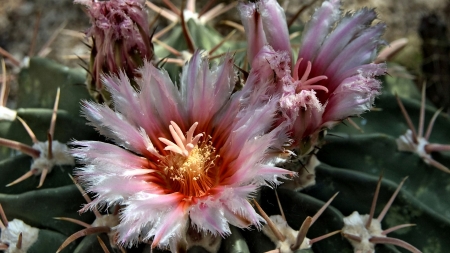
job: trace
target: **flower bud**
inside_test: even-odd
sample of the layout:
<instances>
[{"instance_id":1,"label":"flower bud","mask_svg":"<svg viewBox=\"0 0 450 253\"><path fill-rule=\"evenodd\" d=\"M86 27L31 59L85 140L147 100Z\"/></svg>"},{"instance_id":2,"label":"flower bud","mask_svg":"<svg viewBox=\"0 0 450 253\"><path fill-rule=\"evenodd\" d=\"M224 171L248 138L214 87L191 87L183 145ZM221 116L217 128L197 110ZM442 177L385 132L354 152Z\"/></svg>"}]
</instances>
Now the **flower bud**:
<instances>
[{"instance_id":1,"label":"flower bud","mask_svg":"<svg viewBox=\"0 0 450 253\"><path fill-rule=\"evenodd\" d=\"M144 7L144 1L138 0L112 0L108 1L86 0L75 0L74 2L87 6L90 19L92 26L87 30L86 35L92 37L93 42L89 67L90 77L88 81L88 89L92 96L99 102L106 102L110 101L110 96L109 92L105 90L100 79L103 74L117 74L123 70L132 81L135 76L135 69L142 66L145 59L152 60L154 54L153 49L147 16Z\"/></svg>"}]
</instances>

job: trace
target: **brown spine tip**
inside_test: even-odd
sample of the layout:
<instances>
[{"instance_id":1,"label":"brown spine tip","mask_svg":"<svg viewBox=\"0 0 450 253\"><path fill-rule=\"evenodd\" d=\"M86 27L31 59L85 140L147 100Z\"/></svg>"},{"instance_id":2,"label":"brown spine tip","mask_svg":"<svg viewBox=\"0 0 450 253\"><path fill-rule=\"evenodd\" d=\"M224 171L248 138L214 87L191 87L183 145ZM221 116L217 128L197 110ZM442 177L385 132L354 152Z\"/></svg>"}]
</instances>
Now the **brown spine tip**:
<instances>
[{"instance_id":1,"label":"brown spine tip","mask_svg":"<svg viewBox=\"0 0 450 253\"><path fill-rule=\"evenodd\" d=\"M23 238L22 231L19 235L16 245L16 248L20 250L21 248L22 250L22 236Z\"/></svg>"},{"instance_id":2,"label":"brown spine tip","mask_svg":"<svg viewBox=\"0 0 450 253\"><path fill-rule=\"evenodd\" d=\"M312 221L312 217L308 216L304 221L301 226L298 233L296 241L297 242L290 247L292 251L297 251L295 250L299 249L302 244L311 225Z\"/></svg>"},{"instance_id":3,"label":"brown spine tip","mask_svg":"<svg viewBox=\"0 0 450 253\"><path fill-rule=\"evenodd\" d=\"M382 179L383 175L383 173L381 173L379 177L374 195L372 202L371 208L370 210L369 217L365 226L367 229L371 226L372 218L373 220L375 210L378 197L380 189Z\"/></svg>"},{"instance_id":4,"label":"brown spine tip","mask_svg":"<svg viewBox=\"0 0 450 253\"><path fill-rule=\"evenodd\" d=\"M282 242L286 240L286 237L281 233L273 222L263 210L257 202L257 201L253 199L253 202L256 207L261 215L265 220L267 223L267 224L272 231L275 236L278 240Z\"/></svg>"},{"instance_id":5,"label":"brown spine tip","mask_svg":"<svg viewBox=\"0 0 450 253\"><path fill-rule=\"evenodd\" d=\"M390 244L401 247L413 253L422 253L421 251L410 244L406 242L399 239L386 237L373 237L369 239L369 242L376 244Z\"/></svg>"},{"instance_id":6,"label":"brown spine tip","mask_svg":"<svg viewBox=\"0 0 450 253\"><path fill-rule=\"evenodd\" d=\"M6 217L6 215L3 209L1 203L0 205L0 218L1 218L0 222L0 226L3 230L4 229L7 227L8 227L8 221Z\"/></svg>"}]
</instances>

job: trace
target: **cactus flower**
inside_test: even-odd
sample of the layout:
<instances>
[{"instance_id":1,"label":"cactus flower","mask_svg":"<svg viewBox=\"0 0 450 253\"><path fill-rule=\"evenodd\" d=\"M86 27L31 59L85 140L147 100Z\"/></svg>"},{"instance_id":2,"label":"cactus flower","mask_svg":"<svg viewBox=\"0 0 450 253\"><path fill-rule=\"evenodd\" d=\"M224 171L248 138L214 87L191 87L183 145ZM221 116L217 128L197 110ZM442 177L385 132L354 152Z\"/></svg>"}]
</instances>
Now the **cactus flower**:
<instances>
[{"instance_id":1,"label":"cactus flower","mask_svg":"<svg viewBox=\"0 0 450 253\"><path fill-rule=\"evenodd\" d=\"M209 69L209 62L196 52L183 70L179 87L172 83L166 71L157 69L148 62L138 71L142 78L135 80L139 90L134 89L123 72L118 76L106 76L103 80L113 99L115 109L92 102L85 102L83 108L84 115L98 131L113 141L117 145L93 141L77 141L72 144L79 146L71 151L84 166L76 173L89 192L96 193L96 198L84 208L85 211L103 205L109 206L118 204L122 206L120 222L117 227L119 243L130 246L139 242L152 242L152 247L170 247L172 251L185 247L186 233L190 227L204 235L208 234L224 236L230 234L229 224L242 228L254 225L258 227L263 220L255 211L248 201L261 185L280 183L277 178L291 172L273 166L276 158L271 156L269 151L280 147L287 140L283 127L272 127L277 101L248 103L243 107L243 92L232 93L237 79L231 56L224 57L222 63Z\"/></svg>"},{"instance_id":2,"label":"cactus flower","mask_svg":"<svg viewBox=\"0 0 450 253\"><path fill-rule=\"evenodd\" d=\"M268 44L276 51L285 51L290 53L291 49L289 37L289 33L284 12L281 6L277 2L276 0L260 0L255 3L251 3L246 4L240 3L239 7L241 18L246 34L249 45L247 52L249 62L252 63L256 56L264 45Z\"/></svg>"},{"instance_id":3,"label":"cactus flower","mask_svg":"<svg viewBox=\"0 0 450 253\"><path fill-rule=\"evenodd\" d=\"M123 69L130 78L134 78L134 70L138 67L142 66L144 59L151 60L153 57L153 46L151 42L151 35L143 0L112 0L108 1L88 0L75 0L74 3L82 4L88 7L88 12L92 25L86 32L87 36L91 36L93 40L93 44L91 52L91 62L89 67L90 77L90 82L88 86L90 93L99 101L109 101L109 94L104 90L99 77L104 73L117 73Z\"/></svg>"},{"instance_id":4,"label":"cactus flower","mask_svg":"<svg viewBox=\"0 0 450 253\"><path fill-rule=\"evenodd\" d=\"M261 68L262 61L257 59L262 57L275 74L270 91L282 94L279 103L279 109L284 118L291 126L290 132L294 141L293 146L298 146L304 141L314 145L320 131L324 128L329 128L347 117L358 115L371 108L375 98L380 92L380 82L374 78L385 73L385 65L371 63L375 57L376 49L382 42L380 38L385 26L381 24L371 25L377 16L373 10L363 9L351 14L340 15L340 2L336 0L325 1L317 10L303 32L302 42L296 61L292 61L288 30L285 17L281 8L275 0L261 0L255 3L240 4L239 8L246 32L248 43L255 46L248 49L249 62L253 68ZM311 149L307 148L306 153Z\"/></svg>"}]
</instances>

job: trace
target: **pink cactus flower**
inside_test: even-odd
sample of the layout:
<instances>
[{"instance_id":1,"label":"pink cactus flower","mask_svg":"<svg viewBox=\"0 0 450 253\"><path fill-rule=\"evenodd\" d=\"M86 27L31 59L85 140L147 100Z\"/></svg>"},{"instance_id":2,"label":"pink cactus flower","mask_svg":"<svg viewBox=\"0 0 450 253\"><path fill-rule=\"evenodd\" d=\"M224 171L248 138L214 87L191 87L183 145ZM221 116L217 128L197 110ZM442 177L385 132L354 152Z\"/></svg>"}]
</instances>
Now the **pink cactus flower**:
<instances>
[{"instance_id":1,"label":"pink cactus flower","mask_svg":"<svg viewBox=\"0 0 450 253\"><path fill-rule=\"evenodd\" d=\"M278 4L276 0L260 0L255 3L251 3L245 4L241 2L238 7L240 11L242 22L244 26L247 38L248 44L253 46L249 46L247 51L248 59L251 65L257 54L258 54L262 47L268 44L276 51L285 51L290 53L291 49L289 37L289 33L287 25L284 11L280 5Z\"/></svg>"},{"instance_id":2,"label":"pink cactus flower","mask_svg":"<svg viewBox=\"0 0 450 253\"><path fill-rule=\"evenodd\" d=\"M72 152L84 166L77 173L81 182L86 186L88 191L96 194L96 198L82 210L86 211L102 205L111 206L117 204L122 206L120 223L116 228L119 235L119 243L129 246L141 241L152 241L152 247L169 247L174 251L184 242L187 229L191 227L202 233L225 236L230 233L229 224L242 228L247 228L252 225L259 227L263 220L255 211L248 201L261 185L279 185L278 177L284 178L290 172L274 166L278 158L272 156L270 151L281 147L287 140L284 126L273 127L278 102L275 98L265 102L251 102L251 97L245 97L243 92L232 93L237 78L231 57L226 55L221 64L209 68L209 62L196 52L188 64L184 67L178 89L171 81L166 71L158 69L147 62L138 72L143 77L135 80L138 86L136 91L123 72L118 76L107 76L102 79L112 96L115 109L92 102L85 102L83 108L84 115L99 132L113 141L117 145L93 141L77 141L72 144L78 146Z\"/></svg>"},{"instance_id":3,"label":"pink cactus flower","mask_svg":"<svg viewBox=\"0 0 450 253\"><path fill-rule=\"evenodd\" d=\"M290 134L294 141L293 146L299 145L301 141L315 139L320 131L325 128L329 128L350 116L359 115L372 107L375 97L380 94L381 84L375 77L385 74L386 69L385 65L371 63L376 55L376 49L382 42L380 37L385 27L382 23L370 26L376 17L374 10L363 9L351 14L340 15L340 1L335 0L325 1L315 13L303 33L302 41L296 63L292 64L291 50L286 20L282 9L275 0L261 0L255 3L240 4L239 8L247 35L248 43L255 46L248 49L249 60L252 70L269 66L275 76L268 91L282 94L279 103L279 109L284 118L291 126Z\"/></svg>"},{"instance_id":4,"label":"pink cactus flower","mask_svg":"<svg viewBox=\"0 0 450 253\"><path fill-rule=\"evenodd\" d=\"M153 46L151 42L151 37L148 19L144 4L145 0L110 0L106 1L92 0L74 0L74 3L82 4L87 7L90 20L92 25L86 32L87 36L91 36L93 40L93 44L91 56L92 60L89 70L92 78L90 89L98 91L103 98L99 101L107 100L109 95L102 94L103 88L99 78L103 72L110 73L117 73L123 69L129 77L134 77L134 70L142 65L144 59L151 60L153 57Z\"/></svg>"}]
</instances>

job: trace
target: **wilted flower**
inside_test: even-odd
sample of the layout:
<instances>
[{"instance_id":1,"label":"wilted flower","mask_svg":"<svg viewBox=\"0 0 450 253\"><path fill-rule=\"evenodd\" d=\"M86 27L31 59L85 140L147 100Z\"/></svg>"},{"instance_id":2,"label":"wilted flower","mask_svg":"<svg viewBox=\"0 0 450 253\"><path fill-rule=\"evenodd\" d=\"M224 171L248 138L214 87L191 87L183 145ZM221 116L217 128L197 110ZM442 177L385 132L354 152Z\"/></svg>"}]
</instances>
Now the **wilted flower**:
<instances>
[{"instance_id":1,"label":"wilted flower","mask_svg":"<svg viewBox=\"0 0 450 253\"><path fill-rule=\"evenodd\" d=\"M281 93L282 97L279 102L280 109L285 121L289 122L291 126L290 132L294 140L293 147L305 145L302 149L306 154L315 143L319 133L324 128L329 128L349 116L358 115L371 108L374 101L375 96L379 94L380 82L374 78L385 73L385 68L384 64L372 64L376 51L381 42L380 37L384 29L384 24L370 26L376 17L374 10L363 9L353 14L340 15L340 2L335 0L326 1L315 13L304 31L302 41L296 63L292 63L289 35L284 14L282 9L275 0L262 0L255 3L244 4L240 5L241 16L245 26L249 44L257 46L249 47L248 54L252 68L267 68L268 64L275 74L273 87L269 91ZM266 64L262 61L258 59L265 59Z\"/></svg>"},{"instance_id":2,"label":"wilted flower","mask_svg":"<svg viewBox=\"0 0 450 253\"><path fill-rule=\"evenodd\" d=\"M283 126L272 128L277 100L251 103L239 92L232 94L236 78L231 57L227 56L220 65L209 68L209 63L196 52L188 64L184 67L179 88L173 84L165 70L160 70L147 63L138 71L142 78L135 80L140 90L134 90L124 72L117 77L108 75L103 81L113 99L115 110L100 104L89 102L84 103L83 110L86 117L99 131L120 146L96 141L78 141L73 144L80 146L72 152L85 166L77 172L80 180L87 186L87 190L96 194L96 198L83 209L92 209L99 205L123 205L120 223L116 228L119 234L119 242L130 246L140 241L152 241L152 246L167 247L176 250L184 245L187 230L191 227L202 233L225 236L230 233L229 224L242 228L260 224L263 220L255 211L248 201L260 185L278 184L277 177L290 172L271 165L276 158L270 156L270 148L279 148L287 140Z\"/></svg>"},{"instance_id":3,"label":"wilted flower","mask_svg":"<svg viewBox=\"0 0 450 253\"><path fill-rule=\"evenodd\" d=\"M91 36L93 40L93 44L91 52L91 60L89 68L90 76L89 90L95 99L99 101L109 101L109 94L103 89L100 78L103 73L118 73L122 70L125 71L128 77L133 78L135 69L143 65L144 59L151 60L153 57L153 46L151 42L151 35L143 0L111 0L107 1L91 0L74 0L74 3L82 4L88 7L88 12L92 26L87 32L87 36Z\"/></svg>"}]
</instances>

